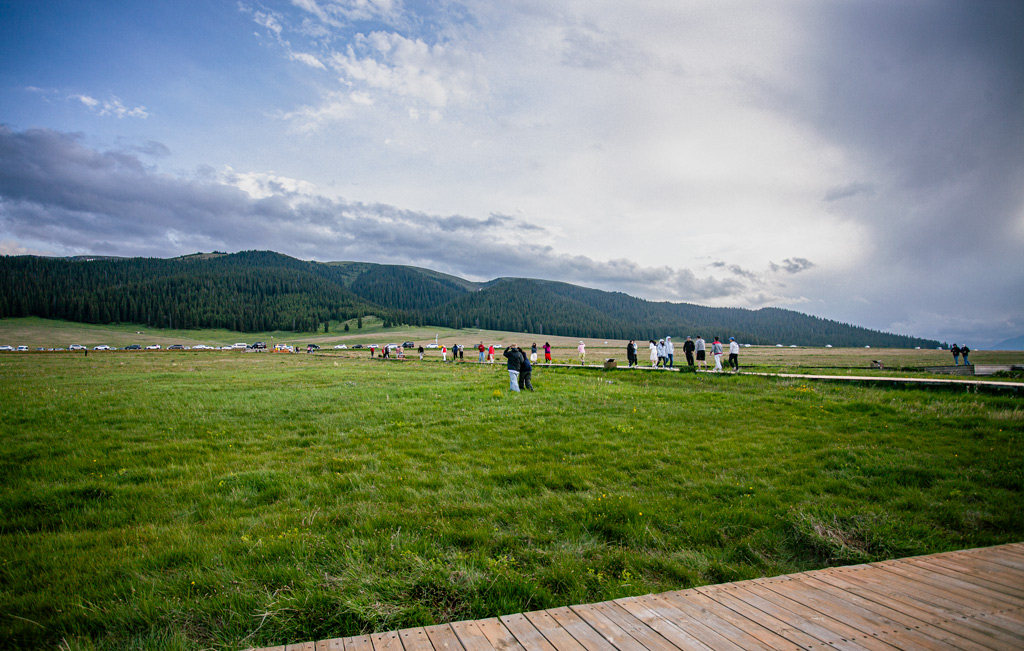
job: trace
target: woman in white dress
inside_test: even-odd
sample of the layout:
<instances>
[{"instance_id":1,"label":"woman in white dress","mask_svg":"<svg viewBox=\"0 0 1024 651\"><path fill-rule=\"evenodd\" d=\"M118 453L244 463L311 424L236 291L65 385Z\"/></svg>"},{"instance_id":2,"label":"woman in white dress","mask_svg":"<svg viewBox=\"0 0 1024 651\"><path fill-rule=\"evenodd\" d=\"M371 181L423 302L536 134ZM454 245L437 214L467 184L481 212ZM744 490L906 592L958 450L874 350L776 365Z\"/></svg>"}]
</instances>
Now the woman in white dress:
<instances>
[{"instance_id":1,"label":"woman in white dress","mask_svg":"<svg viewBox=\"0 0 1024 651\"><path fill-rule=\"evenodd\" d=\"M658 359L658 353L657 344L654 340L649 340L650 352L650 359L652 368L657 365Z\"/></svg>"}]
</instances>

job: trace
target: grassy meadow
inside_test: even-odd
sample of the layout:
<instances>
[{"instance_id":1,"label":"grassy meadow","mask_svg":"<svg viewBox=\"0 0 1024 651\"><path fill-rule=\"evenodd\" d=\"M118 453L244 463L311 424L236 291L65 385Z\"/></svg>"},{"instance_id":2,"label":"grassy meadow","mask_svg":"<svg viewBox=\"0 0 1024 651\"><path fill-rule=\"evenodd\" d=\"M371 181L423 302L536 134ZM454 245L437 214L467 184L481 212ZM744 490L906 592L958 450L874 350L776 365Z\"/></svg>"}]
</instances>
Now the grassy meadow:
<instances>
[{"instance_id":1,"label":"grassy meadow","mask_svg":"<svg viewBox=\"0 0 1024 651\"><path fill-rule=\"evenodd\" d=\"M240 649L487 616L880 559L1024 540L1024 408L1019 397L840 385L738 375L607 372L541 367L534 374L535 393L511 394L503 365L451 364L370 360L368 354L326 351L318 355L206 351L0 354L0 467L0 647L84 649ZM19 321L0 325L5 344L52 345L115 343L116 331L77 330L58 342L52 329L92 327L45 323L46 334ZM255 337L223 333L169 333L167 343L244 341ZM358 334L380 344L405 338L402 330ZM492 332L490 341L529 343L526 336ZM863 351L832 351L857 364ZM459 333L467 346L488 333ZM32 330L18 340L7 335L14 326ZM572 358L572 341L555 357ZM409 333L427 341L426 329Z\"/></svg>"}]
</instances>

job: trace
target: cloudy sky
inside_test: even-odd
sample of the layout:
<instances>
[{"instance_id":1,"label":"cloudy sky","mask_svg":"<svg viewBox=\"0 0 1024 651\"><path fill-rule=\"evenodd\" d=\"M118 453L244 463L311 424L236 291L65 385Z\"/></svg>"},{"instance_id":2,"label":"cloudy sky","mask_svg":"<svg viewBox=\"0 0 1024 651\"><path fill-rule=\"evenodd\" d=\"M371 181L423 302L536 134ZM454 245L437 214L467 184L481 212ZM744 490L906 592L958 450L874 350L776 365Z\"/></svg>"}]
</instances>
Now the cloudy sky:
<instances>
[{"instance_id":1,"label":"cloudy sky","mask_svg":"<svg viewBox=\"0 0 1024 651\"><path fill-rule=\"evenodd\" d=\"M174 256L200 251L269 249L311 261L356 260L419 265L477 280L509 275L554 279L655 299L741 307L778 306L878 329L981 346L1024 333L1024 5L1020 0L637 0L45 0L0 0L0 254Z\"/></svg>"}]
</instances>

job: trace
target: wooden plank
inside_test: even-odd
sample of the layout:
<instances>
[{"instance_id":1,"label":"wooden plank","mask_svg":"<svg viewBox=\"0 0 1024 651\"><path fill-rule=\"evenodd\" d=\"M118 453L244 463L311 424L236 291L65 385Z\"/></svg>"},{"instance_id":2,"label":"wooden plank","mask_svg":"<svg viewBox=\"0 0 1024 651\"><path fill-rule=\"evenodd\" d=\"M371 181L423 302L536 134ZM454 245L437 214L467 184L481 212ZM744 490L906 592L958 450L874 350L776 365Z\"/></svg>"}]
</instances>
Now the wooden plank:
<instances>
[{"instance_id":1,"label":"wooden plank","mask_svg":"<svg viewBox=\"0 0 1024 651\"><path fill-rule=\"evenodd\" d=\"M537 611L523 614L538 630L552 646L559 651L586 651L584 647L546 611Z\"/></svg>"},{"instance_id":2,"label":"wooden plank","mask_svg":"<svg viewBox=\"0 0 1024 651\"><path fill-rule=\"evenodd\" d=\"M888 619L898 622L907 629L917 630L956 649L979 651L992 648L989 644L991 640L989 636L953 620L947 620L913 606L900 607L900 602L890 597L859 587L855 584L847 582L829 573L813 572L813 580L819 582L823 590L838 590L863 607L878 613Z\"/></svg>"},{"instance_id":3,"label":"wooden plank","mask_svg":"<svg viewBox=\"0 0 1024 651\"><path fill-rule=\"evenodd\" d=\"M286 651L315 651L315 642L311 641L302 643L285 645Z\"/></svg>"},{"instance_id":4,"label":"wooden plank","mask_svg":"<svg viewBox=\"0 0 1024 651\"><path fill-rule=\"evenodd\" d=\"M368 635L362 635L343 638L345 651L373 651L372 642Z\"/></svg>"},{"instance_id":5,"label":"wooden plank","mask_svg":"<svg viewBox=\"0 0 1024 651\"><path fill-rule=\"evenodd\" d=\"M374 651L402 651L403 647L397 631L375 633L370 635L372 645Z\"/></svg>"},{"instance_id":6,"label":"wooden plank","mask_svg":"<svg viewBox=\"0 0 1024 651\"><path fill-rule=\"evenodd\" d=\"M699 593L735 612L740 616L766 628L801 648L817 648L823 645L822 641L802 630L757 608L736 596L733 591L721 586L695 588Z\"/></svg>"},{"instance_id":7,"label":"wooden plank","mask_svg":"<svg viewBox=\"0 0 1024 651\"><path fill-rule=\"evenodd\" d=\"M433 651L433 647L425 631L422 627L414 627L399 630L398 633L404 651Z\"/></svg>"},{"instance_id":8,"label":"wooden plank","mask_svg":"<svg viewBox=\"0 0 1024 651\"><path fill-rule=\"evenodd\" d=\"M983 558L993 563L1010 569L1016 573L1024 572L1024 552L1017 554L1005 548L995 548L990 553L983 555Z\"/></svg>"},{"instance_id":9,"label":"wooden plank","mask_svg":"<svg viewBox=\"0 0 1024 651\"><path fill-rule=\"evenodd\" d=\"M613 651L616 647L607 639L600 634L574 612L567 607L549 609L547 613L582 646L589 651Z\"/></svg>"},{"instance_id":10,"label":"wooden plank","mask_svg":"<svg viewBox=\"0 0 1024 651\"><path fill-rule=\"evenodd\" d=\"M494 651L494 649L475 621L461 621L450 623L451 628L455 633L466 651Z\"/></svg>"},{"instance_id":11,"label":"wooden plank","mask_svg":"<svg viewBox=\"0 0 1024 651\"><path fill-rule=\"evenodd\" d=\"M522 647L528 651L556 651L554 646L544 636L523 614L501 616L500 620L505 627L515 638Z\"/></svg>"},{"instance_id":12,"label":"wooden plank","mask_svg":"<svg viewBox=\"0 0 1024 651\"><path fill-rule=\"evenodd\" d=\"M758 608L786 621L792 626L800 628L836 648L855 649L867 648L882 651L892 651L891 646L863 636L863 633L836 620L761 586L754 586L739 588L739 596Z\"/></svg>"},{"instance_id":13,"label":"wooden plank","mask_svg":"<svg viewBox=\"0 0 1024 651\"><path fill-rule=\"evenodd\" d=\"M962 622L973 630L983 632L997 639L1006 639L1006 635L1011 633L1007 628L998 626L998 622L977 620L980 610L967 608L961 603L946 598L941 592L932 588L898 581L888 581L873 573L866 573L842 573L843 577L880 594L888 603L905 611L909 609L926 612L935 621L957 621Z\"/></svg>"},{"instance_id":14,"label":"wooden plank","mask_svg":"<svg viewBox=\"0 0 1024 651\"><path fill-rule=\"evenodd\" d=\"M692 619L682 611L671 606L668 602L658 599L651 595L616 600L616 605L631 614L680 649L733 649L736 645L703 623Z\"/></svg>"},{"instance_id":15,"label":"wooden plank","mask_svg":"<svg viewBox=\"0 0 1024 651\"><path fill-rule=\"evenodd\" d=\"M496 618L486 618L488 619L478 620L477 624L480 630L488 640L493 648L498 651L525 651L524 647L520 644L511 632Z\"/></svg>"},{"instance_id":16,"label":"wooden plank","mask_svg":"<svg viewBox=\"0 0 1024 651\"><path fill-rule=\"evenodd\" d=\"M593 605L594 609L625 632L649 651L677 651L677 647L660 633L649 626L643 621L613 602L604 602ZM686 640L685 645L678 648L699 648L703 646L693 638L680 630L677 639Z\"/></svg>"},{"instance_id":17,"label":"wooden plank","mask_svg":"<svg viewBox=\"0 0 1024 651\"><path fill-rule=\"evenodd\" d=\"M1001 610L1019 606L1013 600L981 586L977 586L948 575L941 575L909 565L891 565L886 567L885 571L908 579L923 585L928 585L944 591L952 598L963 603L968 606L980 609L987 608Z\"/></svg>"},{"instance_id":18,"label":"wooden plank","mask_svg":"<svg viewBox=\"0 0 1024 651\"><path fill-rule=\"evenodd\" d=\"M584 604L569 607L575 614L620 651L644 651L644 646L631 636L619 626L610 620L596 608L595 604Z\"/></svg>"},{"instance_id":19,"label":"wooden plank","mask_svg":"<svg viewBox=\"0 0 1024 651\"><path fill-rule=\"evenodd\" d=\"M935 637L921 633L916 626L907 626L901 622L889 617L890 611L866 607L867 601L843 590L826 589L828 586L805 576L797 575L786 581L768 582L768 587L798 602L843 622L860 631L867 637L873 637L898 648L915 648L948 651L964 651L962 647L958 647ZM981 651L980 645L975 645Z\"/></svg>"},{"instance_id":20,"label":"wooden plank","mask_svg":"<svg viewBox=\"0 0 1024 651\"><path fill-rule=\"evenodd\" d=\"M756 645L746 643L745 636L751 636L769 648L784 651L797 651L802 648L758 623L745 618L728 608L693 589L682 592L663 593L654 597L664 599L667 603L692 605L694 610L685 610L700 621L744 648L756 648Z\"/></svg>"},{"instance_id":21,"label":"wooden plank","mask_svg":"<svg viewBox=\"0 0 1024 651\"><path fill-rule=\"evenodd\" d=\"M344 643L343 638L334 638L332 639L317 641L315 644L315 651L344 651Z\"/></svg>"},{"instance_id":22,"label":"wooden plank","mask_svg":"<svg viewBox=\"0 0 1024 651\"><path fill-rule=\"evenodd\" d=\"M964 556L957 559L947 558L930 558L926 561L922 561L918 566L941 574L944 571L964 581L982 586L1018 601L1024 607L1024 589L1002 568L990 566L983 558L969 558Z\"/></svg>"},{"instance_id":23,"label":"wooden plank","mask_svg":"<svg viewBox=\"0 0 1024 651\"><path fill-rule=\"evenodd\" d=\"M423 628L435 651L464 651L463 647L455 633L449 625L436 625Z\"/></svg>"},{"instance_id":24,"label":"wooden plank","mask_svg":"<svg viewBox=\"0 0 1024 651\"><path fill-rule=\"evenodd\" d=\"M778 647L767 643L746 629L752 628L750 620L743 620L743 625L737 625L733 622L739 619L731 610L694 591L687 591L641 597L637 600L654 614L672 621L707 645L717 649L729 649L736 647L743 649L769 649ZM782 646L788 648L792 645L782 638L775 636ZM719 642L717 638L722 638L723 642Z\"/></svg>"}]
</instances>

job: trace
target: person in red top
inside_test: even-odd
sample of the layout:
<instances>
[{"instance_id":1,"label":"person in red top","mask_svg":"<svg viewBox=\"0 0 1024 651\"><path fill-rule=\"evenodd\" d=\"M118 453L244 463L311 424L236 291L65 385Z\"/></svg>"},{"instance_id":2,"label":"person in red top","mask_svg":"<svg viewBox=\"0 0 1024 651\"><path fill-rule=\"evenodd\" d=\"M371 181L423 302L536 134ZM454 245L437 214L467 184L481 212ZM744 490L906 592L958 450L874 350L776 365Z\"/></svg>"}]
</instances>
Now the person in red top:
<instances>
[{"instance_id":1,"label":"person in red top","mask_svg":"<svg viewBox=\"0 0 1024 651\"><path fill-rule=\"evenodd\" d=\"M479 354L479 362L483 364L485 357L485 352L486 348L481 341L478 346Z\"/></svg>"},{"instance_id":2,"label":"person in red top","mask_svg":"<svg viewBox=\"0 0 1024 651\"><path fill-rule=\"evenodd\" d=\"M545 362L550 364L552 360L551 353L551 346L549 342L545 342L543 348L545 355Z\"/></svg>"},{"instance_id":3,"label":"person in red top","mask_svg":"<svg viewBox=\"0 0 1024 651\"><path fill-rule=\"evenodd\" d=\"M489 346L488 351L488 359L489 363L494 363L494 348L493 344Z\"/></svg>"}]
</instances>

